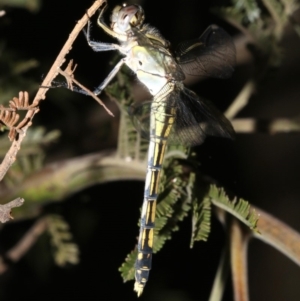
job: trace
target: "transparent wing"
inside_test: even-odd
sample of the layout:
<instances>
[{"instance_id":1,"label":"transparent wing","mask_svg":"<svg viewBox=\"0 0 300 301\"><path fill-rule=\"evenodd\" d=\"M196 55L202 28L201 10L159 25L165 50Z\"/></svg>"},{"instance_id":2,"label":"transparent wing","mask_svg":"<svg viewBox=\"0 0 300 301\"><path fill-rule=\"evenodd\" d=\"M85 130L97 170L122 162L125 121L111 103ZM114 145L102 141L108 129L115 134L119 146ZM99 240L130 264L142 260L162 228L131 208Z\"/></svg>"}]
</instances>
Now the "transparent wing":
<instances>
[{"instance_id":1,"label":"transparent wing","mask_svg":"<svg viewBox=\"0 0 300 301\"><path fill-rule=\"evenodd\" d=\"M186 75L211 77L220 78L229 78L232 74L234 70L236 59L236 51L231 36L227 34L224 30L216 25L210 25L199 38L183 42L178 45L175 52L176 60Z\"/></svg>"},{"instance_id":2,"label":"transparent wing","mask_svg":"<svg viewBox=\"0 0 300 301\"><path fill-rule=\"evenodd\" d=\"M206 137L207 136L216 136L228 138L234 138L234 131L231 124L222 113L219 112L211 102L198 97L195 93L188 89L184 88L173 92L168 96L167 103L176 107L176 116L174 125L170 136L167 143L191 146L202 144ZM149 139L150 118L151 110L151 101L147 101L137 106L132 106L129 112L132 117L135 126L144 138ZM152 105L152 109L156 109ZM157 104L157 109L160 104Z\"/></svg>"},{"instance_id":3,"label":"transparent wing","mask_svg":"<svg viewBox=\"0 0 300 301\"><path fill-rule=\"evenodd\" d=\"M179 141L185 145L197 145L202 144L206 136L215 136L233 139L234 135L233 127L226 117L209 101L199 97L189 89L185 88L179 91L180 99L176 104L176 119L173 138L171 136L171 141Z\"/></svg>"}]
</instances>

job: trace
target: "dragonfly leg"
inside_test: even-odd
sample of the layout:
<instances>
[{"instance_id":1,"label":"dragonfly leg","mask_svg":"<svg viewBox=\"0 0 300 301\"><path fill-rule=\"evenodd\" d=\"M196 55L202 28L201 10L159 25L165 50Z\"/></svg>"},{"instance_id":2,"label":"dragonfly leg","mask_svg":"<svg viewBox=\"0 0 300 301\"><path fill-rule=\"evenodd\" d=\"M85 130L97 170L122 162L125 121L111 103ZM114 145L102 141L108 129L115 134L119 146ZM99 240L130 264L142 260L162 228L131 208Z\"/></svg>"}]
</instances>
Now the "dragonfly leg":
<instances>
[{"instance_id":1,"label":"dragonfly leg","mask_svg":"<svg viewBox=\"0 0 300 301\"><path fill-rule=\"evenodd\" d=\"M120 41L126 41L127 39L127 35L125 33L123 34L118 33L114 31L108 26L106 24L103 19L103 14L107 6L107 5L100 11L99 16L97 20L97 24L109 35L119 40Z\"/></svg>"},{"instance_id":2,"label":"dragonfly leg","mask_svg":"<svg viewBox=\"0 0 300 301\"><path fill-rule=\"evenodd\" d=\"M105 88L114 77L119 71L124 63L125 63L125 59L121 59L118 63L112 70L102 83L92 92L96 95L99 95Z\"/></svg>"},{"instance_id":3,"label":"dragonfly leg","mask_svg":"<svg viewBox=\"0 0 300 301\"><path fill-rule=\"evenodd\" d=\"M125 60L123 59L122 58L109 74L105 79L93 92L93 94L98 95L101 93L114 77L120 69L124 63ZM89 95L86 91L77 87L73 87L73 89L72 90L78 93L86 95ZM57 83L57 87L61 86L66 87L66 85L65 84Z\"/></svg>"},{"instance_id":4,"label":"dragonfly leg","mask_svg":"<svg viewBox=\"0 0 300 301\"><path fill-rule=\"evenodd\" d=\"M105 43L91 40L90 37L91 22L89 20L88 22L87 31L83 30L89 46L96 52L107 51L115 50L119 50L120 46L118 44L110 43Z\"/></svg>"}]
</instances>

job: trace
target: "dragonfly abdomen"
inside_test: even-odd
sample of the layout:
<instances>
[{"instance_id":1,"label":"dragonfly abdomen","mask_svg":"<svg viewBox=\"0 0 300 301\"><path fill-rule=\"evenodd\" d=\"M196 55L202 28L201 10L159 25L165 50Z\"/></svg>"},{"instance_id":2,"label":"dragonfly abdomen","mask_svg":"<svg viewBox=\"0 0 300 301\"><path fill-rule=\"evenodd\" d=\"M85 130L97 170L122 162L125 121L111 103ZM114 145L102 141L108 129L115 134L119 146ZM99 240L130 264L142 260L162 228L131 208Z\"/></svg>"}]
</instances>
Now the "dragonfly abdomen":
<instances>
[{"instance_id":1,"label":"dragonfly abdomen","mask_svg":"<svg viewBox=\"0 0 300 301\"><path fill-rule=\"evenodd\" d=\"M168 100L175 87L173 83L168 83L160 93L154 97L151 108L150 125L150 140L148 152L148 162L145 185L143 205L142 207L140 231L138 243L138 253L135 265L136 272L135 275L135 290L140 296L148 279L152 260L153 245L155 221L156 205L159 187L162 164L166 149L167 141L173 125L175 121L176 109L168 104Z\"/></svg>"},{"instance_id":2,"label":"dragonfly abdomen","mask_svg":"<svg viewBox=\"0 0 300 301\"><path fill-rule=\"evenodd\" d=\"M152 261L153 245L155 221L156 205L157 200L160 174L161 174L161 164L157 164L162 161L150 151L148 153L148 166L146 176L144 197L141 216L139 240L138 241L138 253L135 265L136 272L135 273L135 280L136 280L134 289L138 294L140 296L145 286L148 279ZM158 143L150 141L149 149L154 149L163 156L166 142Z\"/></svg>"}]
</instances>

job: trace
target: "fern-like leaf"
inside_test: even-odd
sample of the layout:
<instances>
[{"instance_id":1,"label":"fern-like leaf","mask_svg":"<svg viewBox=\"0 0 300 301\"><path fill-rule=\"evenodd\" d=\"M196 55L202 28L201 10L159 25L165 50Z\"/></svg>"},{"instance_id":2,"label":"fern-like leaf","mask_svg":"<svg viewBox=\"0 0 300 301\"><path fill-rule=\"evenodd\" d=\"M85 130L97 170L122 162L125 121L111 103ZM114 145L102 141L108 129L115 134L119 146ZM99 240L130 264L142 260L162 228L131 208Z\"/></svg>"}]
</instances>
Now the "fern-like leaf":
<instances>
[{"instance_id":1,"label":"fern-like leaf","mask_svg":"<svg viewBox=\"0 0 300 301\"><path fill-rule=\"evenodd\" d=\"M119 269L119 270L124 281L125 282L132 280L135 278L135 269L134 267L137 255L137 249L135 249L130 253L128 254L125 260L125 261Z\"/></svg>"},{"instance_id":2,"label":"fern-like leaf","mask_svg":"<svg viewBox=\"0 0 300 301\"><path fill-rule=\"evenodd\" d=\"M197 197L193 203L193 207L192 228L192 234L190 246L192 248L194 244L195 241L207 241L211 228L211 201L209 197L205 197L200 203Z\"/></svg>"},{"instance_id":3,"label":"fern-like leaf","mask_svg":"<svg viewBox=\"0 0 300 301\"><path fill-rule=\"evenodd\" d=\"M229 199L225 192L223 188L218 188L214 185L210 185L209 196L212 203L216 206L226 211L237 218L252 230L258 232L257 224L259 217L255 210L250 208L250 204L246 201L242 199L237 200L237 197L232 201Z\"/></svg>"},{"instance_id":4,"label":"fern-like leaf","mask_svg":"<svg viewBox=\"0 0 300 301\"><path fill-rule=\"evenodd\" d=\"M298 9L300 4L298 0L263 0L259 2L256 0L231 0L232 5L228 7L214 8L213 11L215 13L221 18L232 24L247 36L249 40L249 48L258 63L256 65L257 69L255 78L263 78L265 75L269 67L278 67L282 61L282 51L280 43L287 23L291 23L294 27L295 31L300 35L300 28L299 23L293 17L293 13Z\"/></svg>"},{"instance_id":5,"label":"fern-like leaf","mask_svg":"<svg viewBox=\"0 0 300 301\"><path fill-rule=\"evenodd\" d=\"M51 244L53 248L54 258L55 261L58 266L64 266L69 263L70 264L78 264L79 260L79 251L78 247L72 240L72 235L68 223L64 220L62 216L56 215L50 215L48 218L48 232L51 238Z\"/></svg>"},{"instance_id":6,"label":"fern-like leaf","mask_svg":"<svg viewBox=\"0 0 300 301\"><path fill-rule=\"evenodd\" d=\"M182 220L186 216L188 211L191 207L186 204L191 202L191 200L186 198L188 197L186 190L188 182L185 178L182 165L175 159L165 161L163 174L161 178L161 182L164 186L161 185L161 191L158 198L158 203L156 213L156 220L154 232L154 241L153 252L156 253L162 248L166 240L171 239L171 232L178 230L178 222Z\"/></svg>"}]
</instances>

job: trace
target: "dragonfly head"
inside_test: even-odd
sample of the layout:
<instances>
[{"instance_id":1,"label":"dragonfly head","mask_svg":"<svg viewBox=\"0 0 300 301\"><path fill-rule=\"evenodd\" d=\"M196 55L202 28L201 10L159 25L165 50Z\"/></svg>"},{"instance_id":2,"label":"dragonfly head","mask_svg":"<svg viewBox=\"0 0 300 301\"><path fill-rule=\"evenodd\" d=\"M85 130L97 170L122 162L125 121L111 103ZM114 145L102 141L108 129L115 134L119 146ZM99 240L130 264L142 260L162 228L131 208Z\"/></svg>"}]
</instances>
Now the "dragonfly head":
<instances>
[{"instance_id":1,"label":"dragonfly head","mask_svg":"<svg viewBox=\"0 0 300 301\"><path fill-rule=\"evenodd\" d=\"M145 17L144 11L143 10L141 6L137 5L129 5L123 4L123 6L116 6L113 11L111 17L111 26L114 31L121 33L123 33L129 30L133 27L138 27L142 25L144 21Z\"/></svg>"}]
</instances>

